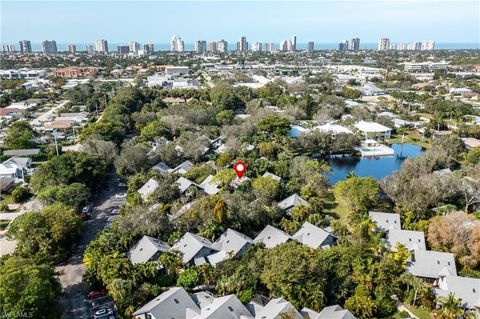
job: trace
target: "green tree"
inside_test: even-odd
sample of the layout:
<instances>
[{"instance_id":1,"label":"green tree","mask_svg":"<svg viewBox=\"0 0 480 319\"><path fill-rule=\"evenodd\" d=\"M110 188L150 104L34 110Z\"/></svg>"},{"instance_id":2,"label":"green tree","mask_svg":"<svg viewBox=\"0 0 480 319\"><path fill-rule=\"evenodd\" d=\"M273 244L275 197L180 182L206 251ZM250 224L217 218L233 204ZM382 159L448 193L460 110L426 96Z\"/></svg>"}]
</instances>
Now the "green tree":
<instances>
[{"instance_id":1,"label":"green tree","mask_svg":"<svg viewBox=\"0 0 480 319\"><path fill-rule=\"evenodd\" d=\"M56 202L78 209L80 205L84 203L89 199L90 195L90 191L88 187L81 183L73 183L69 185L54 185L45 187L40 190L37 194L37 198L41 201L46 204L52 204Z\"/></svg>"},{"instance_id":2,"label":"green tree","mask_svg":"<svg viewBox=\"0 0 480 319\"><path fill-rule=\"evenodd\" d=\"M193 268L188 268L186 269L180 273L177 280L177 285L182 287L189 291L190 291L200 283L200 279L198 274L196 270Z\"/></svg>"},{"instance_id":3,"label":"green tree","mask_svg":"<svg viewBox=\"0 0 480 319\"><path fill-rule=\"evenodd\" d=\"M476 147L476 148L471 149L467 154L465 158L466 163L473 165L479 164L480 162L480 147Z\"/></svg>"},{"instance_id":4,"label":"green tree","mask_svg":"<svg viewBox=\"0 0 480 319\"><path fill-rule=\"evenodd\" d=\"M157 139L157 138L164 137L169 138L170 136L170 132L167 126L164 122L160 120L156 120L156 121L149 122L141 131L140 135L144 141L153 141Z\"/></svg>"},{"instance_id":5,"label":"green tree","mask_svg":"<svg viewBox=\"0 0 480 319\"><path fill-rule=\"evenodd\" d=\"M450 293L446 296L439 298L438 302L440 305L440 309L436 313L440 319L454 319L461 318L461 316L464 312L462 308L460 299L456 298L453 293Z\"/></svg>"},{"instance_id":6,"label":"green tree","mask_svg":"<svg viewBox=\"0 0 480 319\"><path fill-rule=\"evenodd\" d=\"M26 187L21 186L17 186L12 192L11 194L12 200L16 203L21 203L28 199L30 196L31 195L29 191Z\"/></svg>"},{"instance_id":7,"label":"green tree","mask_svg":"<svg viewBox=\"0 0 480 319\"><path fill-rule=\"evenodd\" d=\"M245 102L241 98L237 96L233 88L225 86L218 86L210 90L210 98L213 105L220 111L225 110L234 110L238 109L245 108Z\"/></svg>"},{"instance_id":8,"label":"green tree","mask_svg":"<svg viewBox=\"0 0 480 319\"><path fill-rule=\"evenodd\" d=\"M286 135L286 134L290 129L290 122L286 119L280 117L276 115L268 115L261 120L257 123L257 127L259 131L269 137L275 137L279 138Z\"/></svg>"},{"instance_id":9,"label":"green tree","mask_svg":"<svg viewBox=\"0 0 480 319\"><path fill-rule=\"evenodd\" d=\"M61 312L58 306L57 301L61 291L61 287L55 276L54 269L50 266L46 264L36 264L34 260L21 258L14 256L3 261L0 267L0 301L0 312L3 314L27 314L30 318L47 319L51 319L60 318Z\"/></svg>"},{"instance_id":10,"label":"green tree","mask_svg":"<svg viewBox=\"0 0 480 319\"><path fill-rule=\"evenodd\" d=\"M123 139L125 133L124 129L120 126L116 124L109 122L104 121L100 121L89 125L84 128L83 129L80 135L81 142L89 138L101 139L102 140L115 142L117 144L121 143Z\"/></svg>"},{"instance_id":11,"label":"green tree","mask_svg":"<svg viewBox=\"0 0 480 319\"><path fill-rule=\"evenodd\" d=\"M365 287L361 286L357 286L354 295L347 299L345 305L353 314L359 318L373 318L375 314L376 308L375 304L370 295Z\"/></svg>"},{"instance_id":12,"label":"green tree","mask_svg":"<svg viewBox=\"0 0 480 319\"><path fill-rule=\"evenodd\" d=\"M4 143L7 148L12 149L25 149L35 147L34 139L35 135L33 130L27 121L17 121L8 128L5 135L4 139Z\"/></svg>"},{"instance_id":13,"label":"green tree","mask_svg":"<svg viewBox=\"0 0 480 319\"><path fill-rule=\"evenodd\" d=\"M334 193L335 197L338 201L347 205L353 214L353 219L358 218L358 213L364 213L375 200L379 189L378 183L372 177L356 177L356 176L341 181L336 184L334 188Z\"/></svg>"},{"instance_id":14,"label":"green tree","mask_svg":"<svg viewBox=\"0 0 480 319\"><path fill-rule=\"evenodd\" d=\"M271 200L277 197L280 191L280 185L278 181L268 176L264 177L265 176L260 176L255 179L252 184L254 193L259 197L269 200Z\"/></svg>"}]
</instances>

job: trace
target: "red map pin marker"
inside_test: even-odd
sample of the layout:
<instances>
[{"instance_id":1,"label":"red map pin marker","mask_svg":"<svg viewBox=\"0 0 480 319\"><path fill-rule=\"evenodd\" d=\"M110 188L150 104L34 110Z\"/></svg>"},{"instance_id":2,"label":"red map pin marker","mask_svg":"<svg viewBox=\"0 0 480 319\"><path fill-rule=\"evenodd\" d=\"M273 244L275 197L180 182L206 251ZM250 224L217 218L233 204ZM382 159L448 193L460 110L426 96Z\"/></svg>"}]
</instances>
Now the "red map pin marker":
<instances>
[{"instance_id":1,"label":"red map pin marker","mask_svg":"<svg viewBox=\"0 0 480 319\"><path fill-rule=\"evenodd\" d=\"M242 178L246 170L246 167L244 163L245 162L239 161L234 165L234 169L238 177L238 178Z\"/></svg>"}]
</instances>

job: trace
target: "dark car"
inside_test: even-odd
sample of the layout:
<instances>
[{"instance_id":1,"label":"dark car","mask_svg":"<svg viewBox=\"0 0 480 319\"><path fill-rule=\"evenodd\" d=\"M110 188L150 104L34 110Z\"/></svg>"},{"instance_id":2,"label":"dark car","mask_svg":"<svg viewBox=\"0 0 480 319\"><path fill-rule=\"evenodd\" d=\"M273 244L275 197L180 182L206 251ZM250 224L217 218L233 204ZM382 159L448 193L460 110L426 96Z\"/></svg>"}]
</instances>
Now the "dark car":
<instances>
[{"instance_id":1,"label":"dark car","mask_svg":"<svg viewBox=\"0 0 480 319\"><path fill-rule=\"evenodd\" d=\"M87 296L87 297L89 300L93 300L104 296L106 295L106 290L104 289L97 291L91 291Z\"/></svg>"}]
</instances>

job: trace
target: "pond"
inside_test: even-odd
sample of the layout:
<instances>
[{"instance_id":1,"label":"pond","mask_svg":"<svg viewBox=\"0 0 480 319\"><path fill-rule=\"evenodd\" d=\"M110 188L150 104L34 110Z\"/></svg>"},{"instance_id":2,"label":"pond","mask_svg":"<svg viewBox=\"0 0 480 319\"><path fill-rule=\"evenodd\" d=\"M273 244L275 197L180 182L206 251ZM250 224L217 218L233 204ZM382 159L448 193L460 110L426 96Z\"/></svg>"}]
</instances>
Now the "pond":
<instances>
[{"instance_id":1,"label":"pond","mask_svg":"<svg viewBox=\"0 0 480 319\"><path fill-rule=\"evenodd\" d=\"M328 176L328 180L332 185L346 177L349 172L354 171L357 176L369 176L379 180L387 176L391 175L394 171L398 171L405 159L419 156L423 151L422 147L411 144L393 144L389 146L394 149L395 152L393 156L370 157L358 157L354 156L336 157L328 158L327 161L331 167L332 171Z\"/></svg>"}]
</instances>

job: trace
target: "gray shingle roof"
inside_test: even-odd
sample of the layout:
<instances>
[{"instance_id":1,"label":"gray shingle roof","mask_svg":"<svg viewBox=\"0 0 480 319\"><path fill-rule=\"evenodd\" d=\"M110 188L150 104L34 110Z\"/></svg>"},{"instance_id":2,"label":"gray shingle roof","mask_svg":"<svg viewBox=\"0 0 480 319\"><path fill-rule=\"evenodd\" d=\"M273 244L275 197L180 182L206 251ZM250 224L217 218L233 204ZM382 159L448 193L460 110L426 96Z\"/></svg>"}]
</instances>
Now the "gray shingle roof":
<instances>
[{"instance_id":1,"label":"gray shingle roof","mask_svg":"<svg viewBox=\"0 0 480 319\"><path fill-rule=\"evenodd\" d=\"M474 278L454 276L447 276L439 280L439 288L435 289L435 293L439 296L445 296L450 293L454 293L456 297L462 299L462 305L468 308L480 308L480 278Z\"/></svg>"},{"instance_id":2,"label":"gray shingle roof","mask_svg":"<svg viewBox=\"0 0 480 319\"><path fill-rule=\"evenodd\" d=\"M294 194L278 203L277 206L281 208L282 209L286 210L296 206L303 205L310 207L309 203L302 198L298 195L296 194Z\"/></svg>"},{"instance_id":3,"label":"gray shingle roof","mask_svg":"<svg viewBox=\"0 0 480 319\"><path fill-rule=\"evenodd\" d=\"M183 177L179 177L179 178L176 182L178 185L180 192L183 193L192 185L198 188L201 188L200 185L196 184L195 182L191 181L188 179Z\"/></svg>"},{"instance_id":4,"label":"gray shingle roof","mask_svg":"<svg viewBox=\"0 0 480 319\"><path fill-rule=\"evenodd\" d=\"M442 276L452 275L456 276L457 274L455 262L453 254L449 253L433 251L417 250L411 253L411 260L407 264L407 271L413 275L418 277L433 278L438 278Z\"/></svg>"},{"instance_id":5,"label":"gray shingle roof","mask_svg":"<svg viewBox=\"0 0 480 319\"><path fill-rule=\"evenodd\" d=\"M328 232L310 223L305 222L302 226L291 238L314 249L333 244L335 240L335 236Z\"/></svg>"},{"instance_id":6,"label":"gray shingle roof","mask_svg":"<svg viewBox=\"0 0 480 319\"><path fill-rule=\"evenodd\" d=\"M348 310L344 310L338 305L332 305L334 306L329 306L322 309L322 310L315 319L355 319L354 315L349 311Z\"/></svg>"},{"instance_id":7,"label":"gray shingle roof","mask_svg":"<svg viewBox=\"0 0 480 319\"><path fill-rule=\"evenodd\" d=\"M265 319L280 319L282 314L293 312L292 313L296 319L302 319L303 317L295 308L291 303L282 298L274 298L267 303L263 308L257 305L256 313L254 318Z\"/></svg>"},{"instance_id":8,"label":"gray shingle roof","mask_svg":"<svg viewBox=\"0 0 480 319\"><path fill-rule=\"evenodd\" d=\"M401 225L400 216L401 215L392 213L374 212L373 211L368 213L371 220L375 222L378 228L383 231L387 231L390 229L401 229Z\"/></svg>"},{"instance_id":9,"label":"gray shingle roof","mask_svg":"<svg viewBox=\"0 0 480 319\"><path fill-rule=\"evenodd\" d=\"M227 295L219 298L215 298L212 303L201 308L201 315L194 319L231 319L250 318L254 318L251 314L247 309L238 299L235 295Z\"/></svg>"},{"instance_id":10,"label":"gray shingle roof","mask_svg":"<svg viewBox=\"0 0 480 319\"><path fill-rule=\"evenodd\" d=\"M157 181L155 179L151 178L138 190L138 192L144 200L148 198L148 196L152 194L158 187L159 185Z\"/></svg>"},{"instance_id":11,"label":"gray shingle roof","mask_svg":"<svg viewBox=\"0 0 480 319\"><path fill-rule=\"evenodd\" d=\"M390 229L387 234L387 245L392 251L396 251L395 245L399 243L406 247L409 251L416 250L426 250L425 240L424 233L419 231L400 230Z\"/></svg>"},{"instance_id":12,"label":"gray shingle roof","mask_svg":"<svg viewBox=\"0 0 480 319\"><path fill-rule=\"evenodd\" d=\"M274 227L270 225L267 225L257 236L254 240L254 243L260 243L260 242L264 243L266 248L272 248L284 243L290 239L291 239L291 236L281 230Z\"/></svg>"},{"instance_id":13,"label":"gray shingle roof","mask_svg":"<svg viewBox=\"0 0 480 319\"><path fill-rule=\"evenodd\" d=\"M132 264L144 263L152 259L155 255L159 253L168 251L171 248L168 244L158 239L147 236L143 236L128 252L128 257Z\"/></svg>"},{"instance_id":14,"label":"gray shingle roof","mask_svg":"<svg viewBox=\"0 0 480 319\"><path fill-rule=\"evenodd\" d=\"M217 251L213 246L213 244L208 240L198 235L188 232L187 231L181 239L173 245L171 249L180 251L182 254L182 259L184 263L188 263L194 259L200 257L204 257L212 253Z\"/></svg>"},{"instance_id":15,"label":"gray shingle roof","mask_svg":"<svg viewBox=\"0 0 480 319\"><path fill-rule=\"evenodd\" d=\"M227 259L231 257L241 256L246 249L253 243L253 240L249 237L241 233L236 231L229 228L212 245L219 252L208 256L208 260L212 265L216 265L217 263Z\"/></svg>"},{"instance_id":16,"label":"gray shingle roof","mask_svg":"<svg viewBox=\"0 0 480 319\"><path fill-rule=\"evenodd\" d=\"M200 310L184 289L180 287L174 287L161 294L133 313L133 316L139 316L148 313L152 315L156 319L161 319L165 318L174 319L187 319L186 312L187 307L194 310L194 311L199 312Z\"/></svg>"},{"instance_id":17,"label":"gray shingle roof","mask_svg":"<svg viewBox=\"0 0 480 319\"><path fill-rule=\"evenodd\" d=\"M214 182L212 182L213 176L214 175L209 175L200 185L200 186L207 194L212 195L216 194L221 190L217 187L219 186L218 183Z\"/></svg>"}]
</instances>

